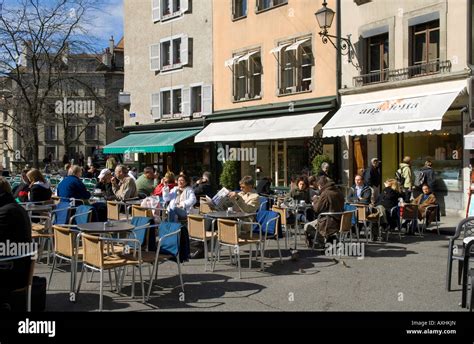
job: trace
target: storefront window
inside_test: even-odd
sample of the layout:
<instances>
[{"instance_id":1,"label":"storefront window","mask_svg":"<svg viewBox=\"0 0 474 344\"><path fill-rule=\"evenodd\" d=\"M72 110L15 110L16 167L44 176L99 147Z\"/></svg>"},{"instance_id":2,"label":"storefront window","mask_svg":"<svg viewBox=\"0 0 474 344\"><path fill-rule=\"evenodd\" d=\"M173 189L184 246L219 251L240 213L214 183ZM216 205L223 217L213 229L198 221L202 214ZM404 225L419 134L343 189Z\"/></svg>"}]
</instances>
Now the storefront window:
<instances>
[{"instance_id":1,"label":"storefront window","mask_svg":"<svg viewBox=\"0 0 474 344\"><path fill-rule=\"evenodd\" d=\"M412 166L415 174L420 170L426 160L431 160L433 164L433 168L436 176L435 191L462 191L462 149L463 141L461 119L458 111L453 111L446 114L443 119L442 129L438 131L407 133L403 134L403 141L404 155L410 155L413 161Z\"/></svg>"}]
</instances>

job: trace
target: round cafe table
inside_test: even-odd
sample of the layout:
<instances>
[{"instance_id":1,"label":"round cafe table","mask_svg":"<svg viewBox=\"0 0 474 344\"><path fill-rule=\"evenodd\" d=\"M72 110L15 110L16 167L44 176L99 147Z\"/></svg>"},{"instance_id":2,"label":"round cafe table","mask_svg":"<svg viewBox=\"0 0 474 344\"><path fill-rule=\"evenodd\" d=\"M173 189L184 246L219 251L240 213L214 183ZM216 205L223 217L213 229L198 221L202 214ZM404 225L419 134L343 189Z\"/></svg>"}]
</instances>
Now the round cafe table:
<instances>
[{"instance_id":1,"label":"round cafe table","mask_svg":"<svg viewBox=\"0 0 474 344\"><path fill-rule=\"evenodd\" d=\"M108 225L103 222L92 222L88 223L77 225L77 228L81 231L85 233L117 233L131 231L136 227L130 223L124 222L112 222Z\"/></svg>"},{"instance_id":2,"label":"round cafe table","mask_svg":"<svg viewBox=\"0 0 474 344\"><path fill-rule=\"evenodd\" d=\"M256 213L235 212L235 211L230 212L226 211L218 211L214 212L211 212L206 214L207 217L210 217L216 219L238 219L250 217L256 215Z\"/></svg>"}]
</instances>

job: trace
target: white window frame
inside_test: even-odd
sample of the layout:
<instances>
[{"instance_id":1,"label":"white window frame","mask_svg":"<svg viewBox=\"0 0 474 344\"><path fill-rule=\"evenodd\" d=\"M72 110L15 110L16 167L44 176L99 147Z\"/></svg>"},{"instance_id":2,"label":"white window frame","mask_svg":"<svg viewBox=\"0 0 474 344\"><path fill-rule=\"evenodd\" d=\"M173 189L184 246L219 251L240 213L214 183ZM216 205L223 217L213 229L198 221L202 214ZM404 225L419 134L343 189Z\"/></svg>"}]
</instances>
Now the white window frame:
<instances>
[{"instance_id":1,"label":"white window frame","mask_svg":"<svg viewBox=\"0 0 474 344\"><path fill-rule=\"evenodd\" d=\"M260 60L262 72L263 72L262 50L260 48L256 49L250 49L246 51L237 53L230 59L225 63L228 64L232 61L232 100L234 102L239 102L244 101L261 99L263 90L262 85L262 73L256 73L260 75L260 82L261 88L259 94L252 97L250 97L250 92L252 89L251 80L252 82L252 70L250 62L253 58L253 55L260 54ZM245 98L236 99L237 94L236 69L237 64L246 60L246 75L244 76L245 80ZM238 59L237 56L241 56Z\"/></svg>"},{"instance_id":2,"label":"white window frame","mask_svg":"<svg viewBox=\"0 0 474 344\"><path fill-rule=\"evenodd\" d=\"M189 11L189 0L177 0L179 6L179 10L174 11L173 9L174 1L176 0L151 0L152 6L152 19L154 23L158 21L165 22L171 19L183 16L187 12ZM165 10L169 11L169 13L165 14ZM164 3L167 1L168 4Z\"/></svg>"},{"instance_id":3,"label":"white window frame","mask_svg":"<svg viewBox=\"0 0 474 344\"><path fill-rule=\"evenodd\" d=\"M180 86L161 88L159 93L160 95L159 99L160 101L160 111L161 119L165 120L168 119L174 119L183 117L183 92L184 86L180 85ZM179 113L174 113L173 109L174 101L174 91L176 91L177 90L181 90L181 112ZM163 114L163 93L169 91L170 93L170 114Z\"/></svg>"},{"instance_id":4,"label":"white window frame","mask_svg":"<svg viewBox=\"0 0 474 344\"><path fill-rule=\"evenodd\" d=\"M311 82L308 90L303 90L303 82L309 79L303 79L303 68L309 65L303 65L303 46L309 42L311 45L311 51L314 61L314 55L313 51L314 47L311 35L280 42L278 46L269 51L276 56L277 61L278 71L278 85L276 93L277 96L281 96L307 92L311 92L313 90L314 80L314 63L311 64ZM296 54L295 60L291 64L291 68L294 82L292 86L284 87L283 82L284 73L283 72L285 59L283 54L287 54L288 50L293 50Z\"/></svg>"},{"instance_id":5,"label":"white window frame","mask_svg":"<svg viewBox=\"0 0 474 344\"><path fill-rule=\"evenodd\" d=\"M180 69L181 68L189 63L189 39L188 35L180 34L169 37L164 38L160 40L160 68L161 72L166 72L172 70ZM180 38L180 63L173 64L173 59L175 47L174 41ZM163 64L164 59L163 55L164 51L163 46L166 42L170 44L169 54L169 58L170 64L165 66Z\"/></svg>"}]
</instances>

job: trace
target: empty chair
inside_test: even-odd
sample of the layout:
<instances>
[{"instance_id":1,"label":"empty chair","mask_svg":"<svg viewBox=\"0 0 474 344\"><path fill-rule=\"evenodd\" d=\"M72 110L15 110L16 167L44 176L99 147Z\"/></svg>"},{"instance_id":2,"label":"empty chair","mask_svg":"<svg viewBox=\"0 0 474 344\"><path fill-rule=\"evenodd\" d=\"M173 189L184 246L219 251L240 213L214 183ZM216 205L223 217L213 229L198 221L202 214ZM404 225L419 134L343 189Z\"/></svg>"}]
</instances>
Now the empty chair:
<instances>
[{"instance_id":1,"label":"empty chair","mask_svg":"<svg viewBox=\"0 0 474 344\"><path fill-rule=\"evenodd\" d=\"M262 236L261 231L258 237L252 237L251 233L239 234L239 222L232 220L218 219L218 242L216 246L217 254L219 258L221 246L229 247L232 251L236 253L239 278L241 278L241 273L240 250L242 246L254 244L260 246L261 264L261 269L264 269L263 253ZM249 262L249 268L251 268L252 251L250 249ZM214 258L213 265L213 272L214 270L216 261Z\"/></svg>"},{"instance_id":2,"label":"empty chair","mask_svg":"<svg viewBox=\"0 0 474 344\"><path fill-rule=\"evenodd\" d=\"M439 205L431 205L426 207L425 212L422 217L423 221L421 225L422 227L422 233L426 231L428 226L429 226L430 215L431 213L435 214L433 217L433 221L431 222L435 222L436 226L437 234L440 235L439 227L439 223L440 211Z\"/></svg>"},{"instance_id":3,"label":"empty chair","mask_svg":"<svg viewBox=\"0 0 474 344\"><path fill-rule=\"evenodd\" d=\"M462 242L456 244L456 240L470 237L474 236L474 217L471 216L467 218L460 221L456 227L455 234L449 238L448 251L447 271L446 280L446 290L450 292L451 288L452 266L454 260L458 261L458 284L461 284L462 274L464 263L464 255Z\"/></svg>"},{"instance_id":4,"label":"empty chair","mask_svg":"<svg viewBox=\"0 0 474 344\"><path fill-rule=\"evenodd\" d=\"M123 267L129 266L133 266L132 295L134 298L135 282L135 267L138 267L142 292L142 301L145 302L145 292L141 267L142 263L141 252L138 240L134 240L129 238L125 239L118 239L102 238L97 236L81 233L80 236L83 246L83 265L78 285L77 294L79 293L85 269L89 269L93 271L99 271L100 275L99 298L99 310L102 311L103 307L103 272ZM132 242L134 243L133 250L134 254L132 255L110 253L106 250L104 245L118 243L125 243L129 244Z\"/></svg>"},{"instance_id":5,"label":"empty chair","mask_svg":"<svg viewBox=\"0 0 474 344\"><path fill-rule=\"evenodd\" d=\"M150 277L150 281L147 296L149 298L155 281L158 277L158 272L159 264L168 261L175 261L177 265L178 273L182 289L184 293L184 285L181 272L180 249L180 238L182 225L180 223L170 222L161 222L158 226L158 232L156 238L157 244L157 248L155 252L150 251L148 252L143 252L143 262L154 265Z\"/></svg>"},{"instance_id":6,"label":"empty chair","mask_svg":"<svg viewBox=\"0 0 474 344\"><path fill-rule=\"evenodd\" d=\"M282 263L282 257L279 240L279 225L280 215L278 212L262 210L258 212L256 218L257 222L253 226L253 231L254 235L261 235L261 241L263 246L262 251L265 256L265 249L267 240L272 239L276 240L280 261ZM247 222L241 222L244 224Z\"/></svg>"},{"instance_id":7,"label":"empty chair","mask_svg":"<svg viewBox=\"0 0 474 344\"><path fill-rule=\"evenodd\" d=\"M200 215L188 215L188 228L189 236L190 240L192 240L205 243L204 244L205 271L207 271L207 266L209 258L208 249L208 242L211 242L211 251L213 248L214 242L217 238L217 233L214 232L214 230L210 231L206 231L205 218Z\"/></svg>"}]
</instances>

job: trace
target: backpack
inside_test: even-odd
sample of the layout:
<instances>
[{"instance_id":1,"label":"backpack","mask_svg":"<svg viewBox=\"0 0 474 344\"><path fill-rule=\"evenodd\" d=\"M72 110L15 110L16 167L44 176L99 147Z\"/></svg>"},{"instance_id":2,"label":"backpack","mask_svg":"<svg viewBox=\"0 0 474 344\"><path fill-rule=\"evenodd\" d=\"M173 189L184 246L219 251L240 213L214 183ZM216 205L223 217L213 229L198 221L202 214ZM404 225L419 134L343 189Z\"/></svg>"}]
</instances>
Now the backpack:
<instances>
[{"instance_id":1,"label":"backpack","mask_svg":"<svg viewBox=\"0 0 474 344\"><path fill-rule=\"evenodd\" d=\"M420 171L417 175L415 179L414 185L418 187L420 187L427 182L427 175L422 171Z\"/></svg>"},{"instance_id":2,"label":"backpack","mask_svg":"<svg viewBox=\"0 0 474 344\"><path fill-rule=\"evenodd\" d=\"M395 173L395 177L398 182L399 183L401 187L403 187L405 183L405 177L403 175L402 168L399 168Z\"/></svg>"}]
</instances>

